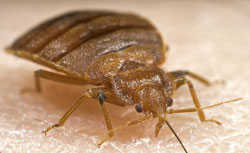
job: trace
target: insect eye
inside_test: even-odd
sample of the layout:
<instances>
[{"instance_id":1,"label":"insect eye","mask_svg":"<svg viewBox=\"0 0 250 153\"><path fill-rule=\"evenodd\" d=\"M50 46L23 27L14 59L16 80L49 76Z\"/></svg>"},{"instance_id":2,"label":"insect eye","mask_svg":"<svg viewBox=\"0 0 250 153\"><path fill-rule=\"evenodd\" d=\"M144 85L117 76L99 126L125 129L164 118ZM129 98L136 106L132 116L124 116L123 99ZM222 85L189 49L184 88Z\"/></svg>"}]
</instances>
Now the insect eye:
<instances>
[{"instance_id":1,"label":"insect eye","mask_svg":"<svg viewBox=\"0 0 250 153\"><path fill-rule=\"evenodd\" d=\"M136 103L135 108L138 113L141 113L143 111L142 108L141 104L137 104Z\"/></svg>"},{"instance_id":2,"label":"insect eye","mask_svg":"<svg viewBox=\"0 0 250 153\"><path fill-rule=\"evenodd\" d=\"M173 99L169 97L168 97L167 101L167 105L168 107L173 105Z\"/></svg>"}]
</instances>

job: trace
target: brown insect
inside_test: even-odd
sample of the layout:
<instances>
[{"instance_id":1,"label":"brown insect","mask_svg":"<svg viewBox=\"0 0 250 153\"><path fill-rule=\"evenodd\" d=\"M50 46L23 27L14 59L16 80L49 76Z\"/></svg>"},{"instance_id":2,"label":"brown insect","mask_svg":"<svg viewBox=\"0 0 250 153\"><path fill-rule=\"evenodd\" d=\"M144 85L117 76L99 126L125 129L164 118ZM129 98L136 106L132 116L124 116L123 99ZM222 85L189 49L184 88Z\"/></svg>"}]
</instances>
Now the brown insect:
<instances>
[{"instance_id":1,"label":"brown insect","mask_svg":"<svg viewBox=\"0 0 250 153\"><path fill-rule=\"evenodd\" d=\"M63 75L43 70L39 70L34 72L36 89L40 93L40 78L51 80L64 83L85 85L92 84L100 87L88 90L78 98L61 119L57 123L43 131L45 134L53 128L62 126L69 117L83 101L84 97L89 97L99 100L100 105L107 127L108 133L107 137L98 142L98 146L109 140L117 130L140 123L152 117L157 117L159 121L156 126L155 131L156 137L165 122L174 133L167 120L167 114L189 112L197 112L201 122L213 122L220 125L220 122L212 119L206 119L204 114L203 109L210 108L222 104L220 103L206 107L201 107L194 88L191 81L185 77L189 76L207 85L211 84L203 78L195 74L188 71L183 71L165 72L158 67L165 61L165 52L167 52L167 48L160 34L152 24L144 18L137 15L105 11L77 11L67 13L51 19L35 27L16 40L7 50L8 52L18 56L49 67L53 69L65 73ZM121 106L130 105L134 105L137 112L144 112L143 116L117 128L113 129L109 115L105 105L105 102ZM188 85L193 101L195 107L191 108L175 110L168 108L173 104L172 95L174 91L184 84Z\"/></svg>"}]
</instances>

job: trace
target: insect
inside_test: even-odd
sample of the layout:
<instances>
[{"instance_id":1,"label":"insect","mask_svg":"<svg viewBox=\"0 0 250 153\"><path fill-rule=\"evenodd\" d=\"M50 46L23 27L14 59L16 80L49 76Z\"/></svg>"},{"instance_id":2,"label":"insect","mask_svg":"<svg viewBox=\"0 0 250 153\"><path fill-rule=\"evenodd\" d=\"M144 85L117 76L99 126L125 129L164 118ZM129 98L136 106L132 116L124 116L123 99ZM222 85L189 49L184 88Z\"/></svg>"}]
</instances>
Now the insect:
<instances>
[{"instance_id":1,"label":"insect","mask_svg":"<svg viewBox=\"0 0 250 153\"><path fill-rule=\"evenodd\" d=\"M159 120L155 128L155 135L157 136L160 130L165 123L169 126L180 142L167 120L167 115L174 113L197 112L200 121L221 124L217 121L212 119L206 119L203 109L210 108L224 103L220 103L206 107L201 106L192 83L187 77L188 75L206 85L211 85L208 81L202 77L189 71L182 70L170 72L165 72L159 67L165 60L165 55L167 48L160 34L152 24L144 18L134 14L111 12L113 11L74 11L59 16L46 21L32 29L17 39L11 46L7 48L7 52L43 65L62 73L56 73L43 70L38 70L34 72L36 91L41 92L40 81L41 78L64 83L83 85L92 84L99 87L88 90L80 96L57 123L43 131L45 134L52 129L63 125L68 118L87 97L98 100L105 119L108 132L107 136L97 143L99 146L113 137L116 131L126 127L132 126L142 122L152 117ZM109 103L120 106L133 105L138 113L143 113L144 115L117 128L113 128L111 122L105 103ZM184 84L188 86L195 107L191 108L174 110L169 108L173 103L172 95L174 91ZM182 143L181 144L186 153L187 152Z\"/></svg>"}]
</instances>

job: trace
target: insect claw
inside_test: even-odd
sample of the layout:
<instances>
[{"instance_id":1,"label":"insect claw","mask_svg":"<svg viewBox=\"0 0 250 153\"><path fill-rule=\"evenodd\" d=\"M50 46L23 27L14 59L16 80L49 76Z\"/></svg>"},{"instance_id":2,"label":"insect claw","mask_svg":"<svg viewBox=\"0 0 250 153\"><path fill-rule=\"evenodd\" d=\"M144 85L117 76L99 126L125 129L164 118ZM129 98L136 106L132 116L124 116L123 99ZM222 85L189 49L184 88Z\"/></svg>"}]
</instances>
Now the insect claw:
<instances>
[{"instance_id":1,"label":"insect claw","mask_svg":"<svg viewBox=\"0 0 250 153\"><path fill-rule=\"evenodd\" d=\"M100 148L102 144L106 141L108 140L104 139L102 140L97 143L98 148Z\"/></svg>"},{"instance_id":2,"label":"insect claw","mask_svg":"<svg viewBox=\"0 0 250 153\"><path fill-rule=\"evenodd\" d=\"M45 130L41 132L45 134L46 137L47 132L51 129L53 128L49 127Z\"/></svg>"},{"instance_id":3,"label":"insect claw","mask_svg":"<svg viewBox=\"0 0 250 153\"><path fill-rule=\"evenodd\" d=\"M218 126L222 125L222 123L218 121L213 119L208 119L210 120L205 120L202 122L212 122L218 125Z\"/></svg>"},{"instance_id":4,"label":"insect claw","mask_svg":"<svg viewBox=\"0 0 250 153\"><path fill-rule=\"evenodd\" d=\"M46 137L47 132L56 127L57 127L61 126L58 124L54 124L54 125L47 128L47 129L41 132L45 134Z\"/></svg>"},{"instance_id":5,"label":"insect claw","mask_svg":"<svg viewBox=\"0 0 250 153\"><path fill-rule=\"evenodd\" d=\"M114 131L112 130L107 132L108 134L108 135L97 143L97 146L100 148L101 145L105 142L111 139L111 137L115 136L114 135Z\"/></svg>"},{"instance_id":6,"label":"insect claw","mask_svg":"<svg viewBox=\"0 0 250 153\"><path fill-rule=\"evenodd\" d=\"M97 144L98 148L100 148L103 142L98 142Z\"/></svg>"},{"instance_id":7,"label":"insect claw","mask_svg":"<svg viewBox=\"0 0 250 153\"><path fill-rule=\"evenodd\" d=\"M41 132L44 133L45 137L47 132L46 130Z\"/></svg>"}]
</instances>

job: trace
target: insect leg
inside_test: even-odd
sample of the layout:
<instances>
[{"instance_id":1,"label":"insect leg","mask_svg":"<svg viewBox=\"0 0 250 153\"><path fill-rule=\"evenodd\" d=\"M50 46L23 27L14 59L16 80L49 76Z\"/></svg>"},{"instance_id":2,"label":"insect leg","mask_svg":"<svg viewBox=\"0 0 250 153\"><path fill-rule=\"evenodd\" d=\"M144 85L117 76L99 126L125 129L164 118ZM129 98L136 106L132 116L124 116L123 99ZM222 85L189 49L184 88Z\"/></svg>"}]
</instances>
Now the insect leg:
<instances>
[{"instance_id":1,"label":"insect leg","mask_svg":"<svg viewBox=\"0 0 250 153\"><path fill-rule=\"evenodd\" d=\"M88 91L92 98L98 98L102 112L103 112L105 121L107 126L108 131L108 135L106 136L97 143L98 147L99 147L105 142L111 139L114 135L115 131L116 131L120 129L124 129L123 128L131 126L141 122L151 117L149 116L151 115L145 115L145 116L129 122L126 123L128 124L122 125L114 129L112 127L111 121L105 104L104 102L107 98L107 101L110 95L110 97L112 96L110 92L104 88L94 88L96 89L91 89Z\"/></svg>"},{"instance_id":2,"label":"insect leg","mask_svg":"<svg viewBox=\"0 0 250 153\"><path fill-rule=\"evenodd\" d=\"M107 132L109 133L113 133L124 128L132 126L142 122L150 118L152 116L149 114L148 114L144 115L144 116L131 121L129 121L125 124L117 127L118 128L115 128L110 131ZM100 141L99 140L98 146L99 146L110 139L107 139L110 137L106 137L108 138L105 138Z\"/></svg>"},{"instance_id":3,"label":"insect leg","mask_svg":"<svg viewBox=\"0 0 250 153\"><path fill-rule=\"evenodd\" d=\"M71 84L82 85L87 84L87 82L83 80L67 76L51 72L44 70L38 70L34 72L35 82L36 90L37 92L41 92L40 80L41 78L54 81L58 82Z\"/></svg>"},{"instance_id":4,"label":"insect leg","mask_svg":"<svg viewBox=\"0 0 250 153\"><path fill-rule=\"evenodd\" d=\"M83 98L87 97L94 98L98 98L102 111L104 115L104 116L107 126L108 131L111 131L111 132L109 132L109 136L99 143L98 142L98 146L99 146L106 141L108 141L114 134L114 132L112 132L112 124L111 123L107 109L104 103L105 99L106 101L105 90L107 93L107 90L100 88L93 88L95 89L90 89L77 99L76 101L68 110L59 121L58 123L53 125L49 127L45 130L42 132L46 134L47 132L52 129L56 127L62 126L68 118L78 107L83 101ZM107 94L109 94L108 92Z\"/></svg>"},{"instance_id":5,"label":"insect leg","mask_svg":"<svg viewBox=\"0 0 250 153\"><path fill-rule=\"evenodd\" d=\"M98 147L100 147L102 143L106 142L107 141L113 137L114 135L114 133L112 129L112 126L110 118L105 104L104 102L110 94L109 90L108 90L104 88L96 88L88 90L89 95L93 98L97 98L99 101L100 106L103 113L107 128L108 131L110 131L108 136L104 139L101 141L97 143Z\"/></svg>"},{"instance_id":6,"label":"insect leg","mask_svg":"<svg viewBox=\"0 0 250 153\"><path fill-rule=\"evenodd\" d=\"M180 86L184 84L187 84L191 95L193 100L193 102L195 106L195 108L198 114L200 121L205 122L213 122L219 125L221 124L221 123L215 120L211 119L207 119L206 120L205 115L202 109L201 110L201 106L197 96L194 88L192 82L184 77L178 77L175 82L178 86Z\"/></svg>"},{"instance_id":7,"label":"insect leg","mask_svg":"<svg viewBox=\"0 0 250 153\"><path fill-rule=\"evenodd\" d=\"M97 145L99 146L97 147L100 147L102 143L106 142L107 141L112 137L114 136L114 132L112 130L112 126L110 118L105 104L104 105L104 100L106 100L106 98L103 92L98 92L98 97L100 106L102 111L104 115L104 117L107 127L108 131L110 131L108 137L107 137L101 141L99 141Z\"/></svg>"},{"instance_id":8,"label":"insect leg","mask_svg":"<svg viewBox=\"0 0 250 153\"><path fill-rule=\"evenodd\" d=\"M181 77L185 77L183 76L187 75L193 78L194 79L195 79L208 86L212 84L204 78L194 73L188 71L182 70L177 70L179 71L174 71L169 73L174 76L176 78Z\"/></svg>"},{"instance_id":9,"label":"insect leg","mask_svg":"<svg viewBox=\"0 0 250 153\"><path fill-rule=\"evenodd\" d=\"M157 137L159 133L159 132L163 125L166 121L166 114L162 115L163 116L159 115L156 116L158 116L158 120L159 120L157 124L156 123L155 133L156 138Z\"/></svg>"},{"instance_id":10,"label":"insect leg","mask_svg":"<svg viewBox=\"0 0 250 153\"><path fill-rule=\"evenodd\" d=\"M44 133L46 135L47 132L56 127L62 126L68 118L78 107L83 101L83 98L88 97L90 97L88 92L86 92L78 98L75 102L68 110L59 121L58 123L53 125L49 127L45 130L41 133Z\"/></svg>"},{"instance_id":11,"label":"insect leg","mask_svg":"<svg viewBox=\"0 0 250 153\"><path fill-rule=\"evenodd\" d=\"M196 108L185 108L183 109L168 109L167 112L168 114L179 113L194 112L198 111L197 110ZM201 107L199 108L203 110L204 109L214 108L212 107L214 107L228 103L235 102L241 100L242 100L242 98L239 98L235 99L227 101L221 102L211 105L203 107Z\"/></svg>"}]
</instances>

